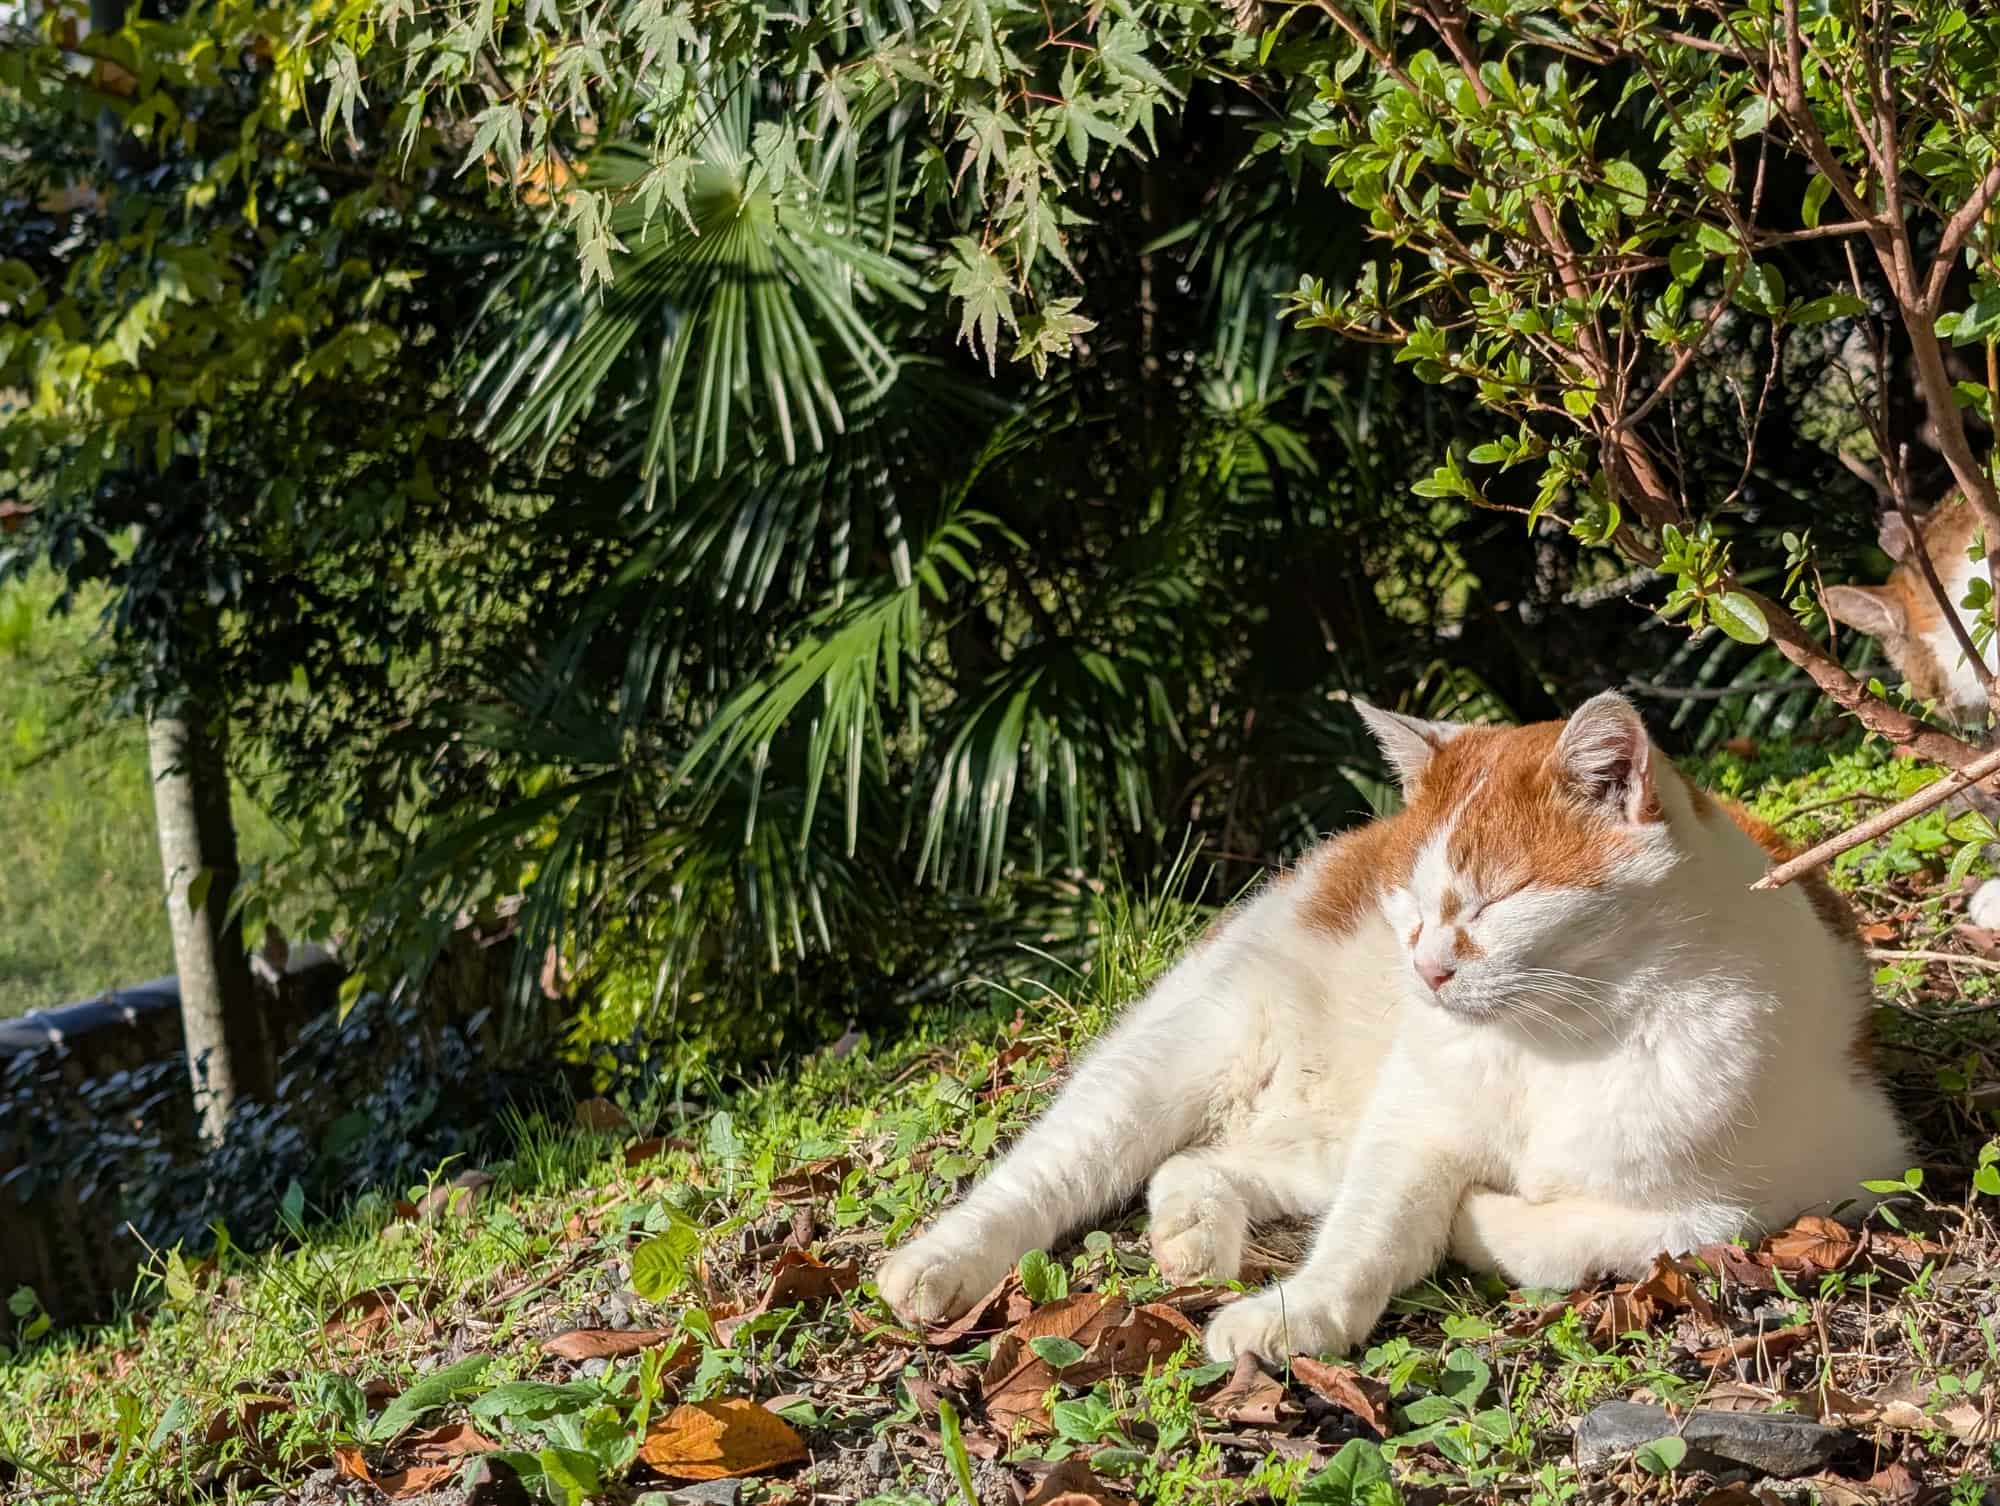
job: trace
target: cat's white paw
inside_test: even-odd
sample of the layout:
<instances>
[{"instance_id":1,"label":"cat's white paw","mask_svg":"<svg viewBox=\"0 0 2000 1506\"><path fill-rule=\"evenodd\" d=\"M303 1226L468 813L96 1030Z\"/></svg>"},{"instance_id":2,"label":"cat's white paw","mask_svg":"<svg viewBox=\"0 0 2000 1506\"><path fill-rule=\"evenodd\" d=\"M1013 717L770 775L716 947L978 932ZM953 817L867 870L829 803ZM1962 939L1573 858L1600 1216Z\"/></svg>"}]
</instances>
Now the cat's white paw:
<instances>
[{"instance_id":1,"label":"cat's white paw","mask_svg":"<svg viewBox=\"0 0 2000 1506\"><path fill-rule=\"evenodd\" d=\"M1182 1284L1208 1279L1231 1280L1239 1274L1247 1231L1247 1211L1238 1195L1214 1176L1176 1176L1175 1163L1169 1162L1156 1177L1149 1193L1149 1238L1153 1256L1168 1282Z\"/></svg>"},{"instance_id":2,"label":"cat's white paw","mask_svg":"<svg viewBox=\"0 0 2000 1506\"><path fill-rule=\"evenodd\" d=\"M2000 930L2000 880L1989 880L1981 885L1974 893L1968 903L1967 917L1973 925L1992 930Z\"/></svg>"},{"instance_id":3,"label":"cat's white paw","mask_svg":"<svg viewBox=\"0 0 2000 1506\"><path fill-rule=\"evenodd\" d=\"M1282 1364L1290 1354L1304 1354L1312 1356L1345 1354L1365 1338L1379 1314L1332 1295L1299 1288L1296 1284L1280 1284L1224 1308L1209 1324L1204 1341L1211 1360L1232 1361L1248 1352L1273 1365Z\"/></svg>"},{"instance_id":4,"label":"cat's white paw","mask_svg":"<svg viewBox=\"0 0 2000 1506\"><path fill-rule=\"evenodd\" d=\"M893 1311L909 1322L928 1324L943 1322L962 1314L1005 1273L1009 1262L996 1263L982 1247L933 1231L897 1249L883 1264L877 1274L877 1290Z\"/></svg>"}]
</instances>

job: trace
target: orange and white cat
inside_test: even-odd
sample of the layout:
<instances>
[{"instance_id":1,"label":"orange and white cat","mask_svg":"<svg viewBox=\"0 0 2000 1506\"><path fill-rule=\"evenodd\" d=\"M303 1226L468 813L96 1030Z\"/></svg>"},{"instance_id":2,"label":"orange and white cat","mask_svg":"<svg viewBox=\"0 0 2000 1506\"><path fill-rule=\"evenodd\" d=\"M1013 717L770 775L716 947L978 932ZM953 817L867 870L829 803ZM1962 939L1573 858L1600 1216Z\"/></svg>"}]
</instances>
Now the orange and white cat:
<instances>
[{"instance_id":1,"label":"orange and white cat","mask_svg":"<svg viewBox=\"0 0 2000 1506\"><path fill-rule=\"evenodd\" d=\"M1842 904L1823 884L1752 893L1771 838L1696 790L1654 749L1630 704L1606 693L1563 722L1500 730L1427 722L1362 707L1406 788L1404 810L1329 841L1218 924L1084 1059L1054 1104L963 1200L881 1266L879 1291L907 1319L936 1322L963 1311L1030 1248L1045 1248L1146 1188L1154 1255L1170 1280L1236 1277L1250 1224L1286 1215L1319 1221L1309 1255L1289 1279L1222 1309L1206 1333L1214 1357L1345 1351L1365 1338L1391 1298L1447 1255L1533 1286L1566 1287L1603 1274L1638 1275L1661 1250L1683 1251L1864 1198L1858 1183L1905 1170L1905 1140L1868 1060L1869 975Z\"/></svg>"},{"instance_id":2,"label":"orange and white cat","mask_svg":"<svg viewBox=\"0 0 2000 1506\"><path fill-rule=\"evenodd\" d=\"M1981 672L1969 660L1916 560L1913 542L1899 514L1891 513L1882 521L1882 548L1899 562L1883 586L1830 586L1823 599L1831 617L1876 638L1918 699L1933 702L1966 723L1984 726L1989 709ZM1919 524L1923 544L1949 600L1971 637L1978 611L1963 604L1973 579L1988 579L1987 562L1969 557L1980 524L1973 508L1955 495L1931 511ZM2000 929L2000 880L1990 880L1974 891L1966 916L1981 928ZM1988 673L1995 664L1995 644L1982 647Z\"/></svg>"}]
</instances>

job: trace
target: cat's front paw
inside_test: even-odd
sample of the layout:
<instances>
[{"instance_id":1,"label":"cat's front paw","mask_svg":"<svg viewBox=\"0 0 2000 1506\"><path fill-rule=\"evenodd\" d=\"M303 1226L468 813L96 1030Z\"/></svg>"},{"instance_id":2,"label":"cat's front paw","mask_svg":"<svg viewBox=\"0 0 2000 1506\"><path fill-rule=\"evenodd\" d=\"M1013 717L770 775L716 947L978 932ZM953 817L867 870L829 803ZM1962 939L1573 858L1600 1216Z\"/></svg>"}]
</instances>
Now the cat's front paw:
<instances>
[{"instance_id":1,"label":"cat's front paw","mask_svg":"<svg viewBox=\"0 0 2000 1506\"><path fill-rule=\"evenodd\" d=\"M1293 1284L1280 1284L1226 1307L1209 1323L1204 1342L1211 1360L1232 1361L1248 1352L1276 1366L1292 1354L1321 1355L1346 1353L1364 1339L1380 1313L1330 1294L1313 1292Z\"/></svg>"},{"instance_id":2,"label":"cat's front paw","mask_svg":"<svg viewBox=\"0 0 2000 1506\"><path fill-rule=\"evenodd\" d=\"M1164 1278L1175 1285L1210 1279L1233 1281L1240 1271L1248 1221L1240 1199L1195 1185L1182 1185L1156 1180L1150 1199L1149 1240L1153 1254Z\"/></svg>"},{"instance_id":3,"label":"cat's front paw","mask_svg":"<svg viewBox=\"0 0 2000 1506\"><path fill-rule=\"evenodd\" d=\"M909 1323L938 1324L962 1314L1004 1274L1011 1262L996 1263L982 1247L935 1230L897 1249L882 1265L877 1276L877 1290L893 1311Z\"/></svg>"}]
</instances>

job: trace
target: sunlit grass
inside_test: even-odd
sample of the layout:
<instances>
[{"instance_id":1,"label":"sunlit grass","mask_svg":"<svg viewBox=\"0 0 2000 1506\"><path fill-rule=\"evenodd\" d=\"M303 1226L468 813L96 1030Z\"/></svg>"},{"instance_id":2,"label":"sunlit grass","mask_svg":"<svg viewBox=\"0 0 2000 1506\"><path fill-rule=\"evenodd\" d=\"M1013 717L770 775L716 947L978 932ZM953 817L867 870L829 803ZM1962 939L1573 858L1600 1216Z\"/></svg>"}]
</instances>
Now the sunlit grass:
<instances>
[{"instance_id":1,"label":"sunlit grass","mask_svg":"<svg viewBox=\"0 0 2000 1506\"><path fill-rule=\"evenodd\" d=\"M154 841L143 729L131 722L86 735L70 711L81 690L93 617L51 618L47 612L55 592L41 581L0 586L0 825L11 853L0 910L0 1017L85 998L118 984L140 981L172 971L171 948L161 900L161 875Z\"/></svg>"}]
</instances>

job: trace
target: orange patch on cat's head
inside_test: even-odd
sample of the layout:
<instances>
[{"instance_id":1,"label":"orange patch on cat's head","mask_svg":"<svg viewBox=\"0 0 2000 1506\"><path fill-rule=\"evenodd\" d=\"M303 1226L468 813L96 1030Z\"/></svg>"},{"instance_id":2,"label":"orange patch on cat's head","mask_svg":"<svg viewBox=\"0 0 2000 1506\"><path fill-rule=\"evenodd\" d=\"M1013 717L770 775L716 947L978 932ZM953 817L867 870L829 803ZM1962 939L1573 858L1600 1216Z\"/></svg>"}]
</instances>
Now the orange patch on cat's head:
<instances>
[{"instance_id":1,"label":"orange patch on cat's head","mask_svg":"<svg viewBox=\"0 0 2000 1506\"><path fill-rule=\"evenodd\" d=\"M1559 888L1597 888L1609 882L1619 859L1633 851L1633 839L1625 825L1583 796L1558 751L1567 722L1549 722L1508 729L1478 729L1455 738L1437 753L1411 809L1423 809L1432 833L1448 822L1447 855L1452 870L1467 876L1482 895L1495 896L1529 884ZM1642 822L1661 820L1658 801L1649 793L1639 815Z\"/></svg>"},{"instance_id":2,"label":"orange patch on cat's head","mask_svg":"<svg viewBox=\"0 0 2000 1506\"><path fill-rule=\"evenodd\" d=\"M1344 835L1323 849L1312 868L1304 908L1310 922L1335 931L1349 931L1380 895L1407 882L1418 853L1442 833L1450 866L1489 899L1529 884L1562 888L1598 888L1610 882L1619 861L1637 846L1632 827L1663 820L1651 780L1650 746L1632 708L1617 697L1601 697L1568 722L1545 722L1517 728L1454 727L1367 712L1405 783L1408 804L1401 812ZM1464 897L1450 893L1444 901L1447 922L1458 913Z\"/></svg>"}]
</instances>

